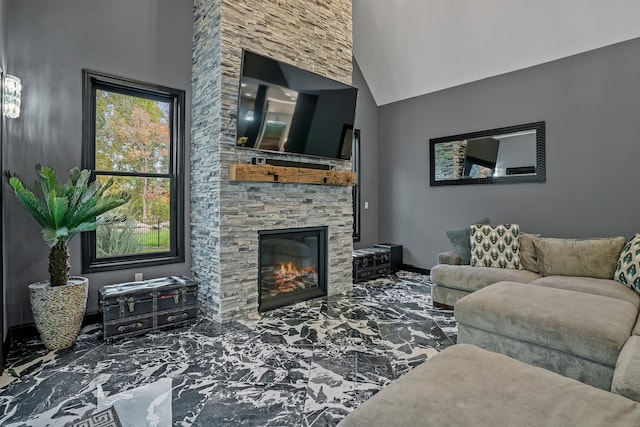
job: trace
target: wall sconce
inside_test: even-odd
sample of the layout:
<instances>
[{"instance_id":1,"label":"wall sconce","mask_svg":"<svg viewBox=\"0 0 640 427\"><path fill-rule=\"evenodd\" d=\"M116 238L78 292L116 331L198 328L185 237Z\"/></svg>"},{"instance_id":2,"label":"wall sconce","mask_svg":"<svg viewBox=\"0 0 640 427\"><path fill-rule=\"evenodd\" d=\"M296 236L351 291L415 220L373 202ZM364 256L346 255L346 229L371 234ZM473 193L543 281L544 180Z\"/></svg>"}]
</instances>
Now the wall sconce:
<instances>
[{"instance_id":1,"label":"wall sconce","mask_svg":"<svg viewBox=\"0 0 640 427\"><path fill-rule=\"evenodd\" d=\"M19 117L20 113L21 99L21 92L22 88L21 81L17 76L6 74L3 80L3 113L5 117L14 119Z\"/></svg>"},{"instance_id":2,"label":"wall sconce","mask_svg":"<svg viewBox=\"0 0 640 427\"><path fill-rule=\"evenodd\" d=\"M254 119L254 112L253 110L249 110L244 117L245 120L248 121L253 121Z\"/></svg>"}]
</instances>

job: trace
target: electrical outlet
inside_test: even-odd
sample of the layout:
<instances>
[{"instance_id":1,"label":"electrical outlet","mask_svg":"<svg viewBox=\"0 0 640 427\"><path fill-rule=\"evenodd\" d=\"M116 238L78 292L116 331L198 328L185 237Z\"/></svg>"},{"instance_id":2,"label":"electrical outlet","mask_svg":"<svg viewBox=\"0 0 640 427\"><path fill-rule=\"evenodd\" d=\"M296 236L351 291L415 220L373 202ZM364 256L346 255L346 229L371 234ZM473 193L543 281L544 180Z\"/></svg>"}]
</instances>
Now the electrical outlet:
<instances>
[{"instance_id":1,"label":"electrical outlet","mask_svg":"<svg viewBox=\"0 0 640 427\"><path fill-rule=\"evenodd\" d=\"M143 281L143 273L135 273L134 276L134 280L137 281Z\"/></svg>"},{"instance_id":2,"label":"electrical outlet","mask_svg":"<svg viewBox=\"0 0 640 427\"><path fill-rule=\"evenodd\" d=\"M365 210L369 209L369 204L366 200L364 203L364 208Z\"/></svg>"}]
</instances>

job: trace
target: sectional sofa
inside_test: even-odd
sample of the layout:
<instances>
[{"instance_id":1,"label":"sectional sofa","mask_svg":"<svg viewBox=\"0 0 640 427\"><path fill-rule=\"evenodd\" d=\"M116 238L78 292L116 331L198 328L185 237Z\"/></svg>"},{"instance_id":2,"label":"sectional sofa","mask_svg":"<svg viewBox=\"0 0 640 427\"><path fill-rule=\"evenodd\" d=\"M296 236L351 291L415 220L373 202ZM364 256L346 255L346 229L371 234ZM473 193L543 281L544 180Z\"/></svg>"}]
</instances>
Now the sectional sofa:
<instances>
[{"instance_id":1,"label":"sectional sofa","mask_svg":"<svg viewBox=\"0 0 640 427\"><path fill-rule=\"evenodd\" d=\"M431 269L433 302L455 307L455 316L458 323L458 344L443 351L387 387L348 416L340 425L346 427L394 425L519 426L600 426L605 425L640 426L640 323L638 319L640 296L633 288L640 290L640 281L636 269L640 255L640 234L625 246L625 238L577 240L541 238L535 235L526 235L520 240L523 268L502 268L459 265L459 256L451 253L439 254L439 265ZM631 275L629 286L617 281Z\"/></svg>"},{"instance_id":2,"label":"sectional sofa","mask_svg":"<svg viewBox=\"0 0 640 427\"><path fill-rule=\"evenodd\" d=\"M493 268L464 265L440 264L431 269L431 277L435 285L432 290L433 302L455 306L455 316L458 323L458 342L473 344L558 373L605 390L613 390L640 402L640 325L638 318L640 295L629 287L613 279L625 241L624 237L578 240L545 238L523 234L519 240L524 269ZM439 261L456 262L456 257L450 254L440 254Z\"/></svg>"},{"instance_id":3,"label":"sectional sofa","mask_svg":"<svg viewBox=\"0 0 640 427\"><path fill-rule=\"evenodd\" d=\"M529 364L543 368L605 390L613 390L636 400L640 400L639 364L629 364L630 359L640 360L640 349L638 332L640 325L636 323L638 315L638 305L616 298L576 291L503 281L482 289L460 300L455 308L455 316L458 323L458 343L466 343L504 354Z\"/></svg>"},{"instance_id":4,"label":"sectional sofa","mask_svg":"<svg viewBox=\"0 0 640 427\"><path fill-rule=\"evenodd\" d=\"M540 286L561 288L627 299L634 303L638 301L639 295L625 285L613 280L619 256L625 244L624 236L610 239L590 239L582 240L543 238L536 234L519 233L519 253L522 269L487 267L478 267L460 264L460 257L453 251L443 252L438 255L438 264L431 269L432 293L434 305L453 307L459 299L480 289L500 281L506 281L535 284ZM604 280L590 280L590 278Z\"/></svg>"}]
</instances>

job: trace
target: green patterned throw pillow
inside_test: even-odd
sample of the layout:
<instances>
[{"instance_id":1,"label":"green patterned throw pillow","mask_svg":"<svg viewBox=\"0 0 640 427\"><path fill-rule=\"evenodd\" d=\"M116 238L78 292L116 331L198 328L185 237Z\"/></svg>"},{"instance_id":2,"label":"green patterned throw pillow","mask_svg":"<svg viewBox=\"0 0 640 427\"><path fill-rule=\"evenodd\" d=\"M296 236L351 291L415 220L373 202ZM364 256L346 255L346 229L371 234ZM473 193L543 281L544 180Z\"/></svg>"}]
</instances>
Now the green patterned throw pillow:
<instances>
[{"instance_id":1,"label":"green patterned throw pillow","mask_svg":"<svg viewBox=\"0 0 640 427\"><path fill-rule=\"evenodd\" d=\"M619 257L617 264L614 278L623 284L639 293L640 293L640 234L636 234L624 247Z\"/></svg>"},{"instance_id":2,"label":"green patterned throw pillow","mask_svg":"<svg viewBox=\"0 0 640 427\"><path fill-rule=\"evenodd\" d=\"M519 241L520 229L518 224L503 224L498 226L482 225L472 225L470 233L471 253L471 266L522 269L519 253Z\"/></svg>"}]
</instances>

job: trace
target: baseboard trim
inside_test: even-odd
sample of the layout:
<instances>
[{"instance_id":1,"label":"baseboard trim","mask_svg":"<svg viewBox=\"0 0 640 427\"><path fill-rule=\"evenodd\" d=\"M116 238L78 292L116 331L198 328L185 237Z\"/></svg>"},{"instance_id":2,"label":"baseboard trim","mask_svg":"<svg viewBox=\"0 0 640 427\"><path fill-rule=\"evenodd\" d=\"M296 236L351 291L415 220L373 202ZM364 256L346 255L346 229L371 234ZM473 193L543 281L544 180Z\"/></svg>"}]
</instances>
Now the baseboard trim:
<instances>
[{"instance_id":1,"label":"baseboard trim","mask_svg":"<svg viewBox=\"0 0 640 427\"><path fill-rule=\"evenodd\" d=\"M430 269L427 269L411 265L412 264L405 264L403 263L401 267L402 270L406 270L411 272L422 273L420 274L430 275Z\"/></svg>"},{"instance_id":2,"label":"baseboard trim","mask_svg":"<svg viewBox=\"0 0 640 427\"><path fill-rule=\"evenodd\" d=\"M449 305L440 303L433 301L433 307L437 309L446 310L453 310L454 308L454 307Z\"/></svg>"},{"instance_id":3,"label":"baseboard trim","mask_svg":"<svg viewBox=\"0 0 640 427\"><path fill-rule=\"evenodd\" d=\"M6 365L7 358L9 350L9 330L7 333L7 337L3 340L2 345L2 366L0 366L0 369L4 369Z\"/></svg>"}]
</instances>

